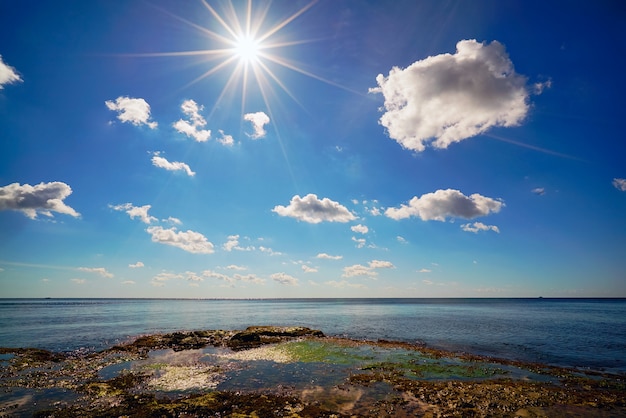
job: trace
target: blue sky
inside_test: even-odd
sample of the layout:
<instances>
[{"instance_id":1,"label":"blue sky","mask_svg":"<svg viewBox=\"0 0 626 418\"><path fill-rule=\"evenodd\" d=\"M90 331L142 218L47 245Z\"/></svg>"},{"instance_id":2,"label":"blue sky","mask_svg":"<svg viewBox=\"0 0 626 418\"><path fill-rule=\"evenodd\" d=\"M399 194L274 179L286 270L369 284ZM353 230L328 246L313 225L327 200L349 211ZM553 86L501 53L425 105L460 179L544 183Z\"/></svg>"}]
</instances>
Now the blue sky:
<instances>
[{"instance_id":1,"label":"blue sky","mask_svg":"<svg viewBox=\"0 0 626 418\"><path fill-rule=\"evenodd\" d=\"M5 297L173 297L196 298L321 297L536 297L626 296L626 143L622 134L626 14L620 2L451 1L221 1L8 1L0 4L0 294Z\"/></svg>"}]
</instances>

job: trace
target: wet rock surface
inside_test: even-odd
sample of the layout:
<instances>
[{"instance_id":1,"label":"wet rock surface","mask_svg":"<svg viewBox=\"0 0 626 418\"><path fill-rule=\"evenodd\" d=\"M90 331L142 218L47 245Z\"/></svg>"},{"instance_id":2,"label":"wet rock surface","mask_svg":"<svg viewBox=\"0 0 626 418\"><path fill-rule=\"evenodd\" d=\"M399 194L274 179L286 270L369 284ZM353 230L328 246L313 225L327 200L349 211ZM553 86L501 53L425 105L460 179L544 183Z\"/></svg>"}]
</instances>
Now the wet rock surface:
<instances>
[{"instance_id":1,"label":"wet rock surface","mask_svg":"<svg viewBox=\"0 0 626 418\"><path fill-rule=\"evenodd\" d=\"M442 351L419 345L389 341L364 341L327 337L320 331L302 327L284 327L258 326L240 330L206 330L142 336L131 342L93 353L56 353L40 349L18 348L0 348L0 416L80 417L225 417L407 417L412 416L439 417L449 416L470 417L626 417L626 376L559 368Z\"/></svg>"}]
</instances>

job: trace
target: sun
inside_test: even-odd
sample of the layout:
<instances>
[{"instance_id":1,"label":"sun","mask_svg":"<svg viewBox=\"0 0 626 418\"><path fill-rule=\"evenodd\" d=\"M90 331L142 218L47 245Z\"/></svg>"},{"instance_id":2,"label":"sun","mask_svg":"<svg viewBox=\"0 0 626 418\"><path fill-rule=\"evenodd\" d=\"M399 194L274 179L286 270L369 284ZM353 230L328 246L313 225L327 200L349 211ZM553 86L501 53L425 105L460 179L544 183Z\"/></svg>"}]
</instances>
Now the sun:
<instances>
[{"instance_id":1,"label":"sun","mask_svg":"<svg viewBox=\"0 0 626 418\"><path fill-rule=\"evenodd\" d=\"M233 48L233 52L243 63L247 64L254 63L258 58L258 53L261 47L260 42L249 35L243 35L238 37L235 47Z\"/></svg>"},{"instance_id":2,"label":"sun","mask_svg":"<svg viewBox=\"0 0 626 418\"><path fill-rule=\"evenodd\" d=\"M301 65L289 59L285 53L285 48L304 44L314 40L290 40L278 33L316 4L319 0L312 0L286 18L273 24L267 24L266 19L270 14L271 1L264 4L249 0L235 3L231 0L226 0L216 3L223 6L219 13L207 0L199 0L213 18L209 26L203 26L163 10L172 17L196 29L211 42L212 49L136 54L131 55L138 56L164 57L168 56L175 57L195 56L201 58L200 63L214 63L210 68L182 88L186 88L218 72L226 72L230 74L211 112L218 108L222 99L229 93L238 89L242 92L241 101L242 114L246 104L246 98L253 90L259 93L271 114L270 97L277 97L276 86L300 106L304 107L287 87L276 71L279 68L287 69L339 88L361 95L357 92L305 70Z\"/></svg>"}]
</instances>

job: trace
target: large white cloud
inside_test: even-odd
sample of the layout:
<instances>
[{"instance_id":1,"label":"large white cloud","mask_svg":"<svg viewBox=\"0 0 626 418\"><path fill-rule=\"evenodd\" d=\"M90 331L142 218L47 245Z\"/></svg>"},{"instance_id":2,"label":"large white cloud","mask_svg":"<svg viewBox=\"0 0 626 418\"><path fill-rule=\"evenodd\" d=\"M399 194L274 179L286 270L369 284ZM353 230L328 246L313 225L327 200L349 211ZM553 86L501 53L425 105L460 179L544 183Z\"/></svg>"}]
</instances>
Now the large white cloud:
<instances>
[{"instance_id":1,"label":"large white cloud","mask_svg":"<svg viewBox=\"0 0 626 418\"><path fill-rule=\"evenodd\" d=\"M486 131L493 126L518 126L527 114L529 93L525 77L516 73L504 46L496 40L487 45L470 39L457 42L455 54L435 55L414 63L404 69L393 67L386 78L381 74L376 77L378 87L370 89L370 93L383 93L385 111L379 121L387 130L389 136L408 149L420 152L431 142L435 148L446 148L452 143L461 141Z\"/></svg>"},{"instance_id":2,"label":"large white cloud","mask_svg":"<svg viewBox=\"0 0 626 418\"><path fill-rule=\"evenodd\" d=\"M456 217L466 219L470 219L498 212L505 205L501 199L495 199L476 194L468 196L463 195L460 191L452 189L447 189L425 194L420 197L415 196L410 200L408 205L403 204L398 208L389 208L385 211L385 215L390 218L397 220L408 218L412 216L418 217L425 221L430 220L444 221L449 217Z\"/></svg>"},{"instance_id":3,"label":"large white cloud","mask_svg":"<svg viewBox=\"0 0 626 418\"><path fill-rule=\"evenodd\" d=\"M190 253L205 254L210 254L214 252L214 245L208 241L206 237L200 233L189 230L185 232L181 231L177 231L174 227L166 229L160 226L148 227L146 231L152 236L152 241L180 248Z\"/></svg>"},{"instance_id":4,"label":"large white cloud","mask_svg":"<svg viewBox=\"0 0 626 418\"><path fill-rule=\"evenodd\" d=\"M288 206L277 205L271 210L282 216L287 216L310 223L319 223L324 221L333 222L340 222L344 223L355 219L355 217L347 208L340 204L327 198L320 199L314 194L308 194L302 198L296 194L291 200Z\"/></svg>"},{"instance_id":5,"label":"large white cloud","mask_svg":"<svg viewBox=\"0 0 626 418\"><path fill-rule=\"evenodd\" d=\"M191 119L189 120L185 120L181 119L174 123L173 126L178 132L182 133L198 142L207 142L211 135L211 131L206 129L200 129L207 125L206 121L199 112L204 109L202 105L198 105L195 101L190 99L183 102L181 106L181 111Z\"/></svg>"},{"instance_id":6,"label":"large white cloud","mask_svg":"<svg viewBox=\"0 0 626 418\"><path fill-rule=\"evenodd\" d=\"M43 183L33 186L26 184L22 185L18 183L13 183L0 188L0 210L15 210L20 211L28 217L32 219L36 219L38 214L53 217L52 211L76 217L81 215L62 201L72 193L70 186L62 182L55 182Z\"/></svg>"},{"instance_id":7,"label":"large white cloud","mask_svg":"<svg viewBox=\"0 0 626 418\"><path fill-rule=\"evenodd\" d=\"M152 164L157 167L162 168L169 171L184 171L188 176L193 177L196 173L190 169L189 165L185 163L176 161L172 162L169 161L163 157L162 158L157 151L152 158Z\"/></svg>"},{"instance_id":8,"label":"large white cloud","mask_svg":"<svg viewBox=\"0 0 626 418\"><path fill-rule=\"evenodd\" d=\"M266 134L265 125L269 124L270 120L269 116L262 112L257 112L255 113L249 113L244 115L244 120L251 122L253 130L253 134L247 134L253 139L259 139L265 137Z\"/></svg>"},{"instance_id":9,"label":"large white cloud","mask_svg":"<svg viewBox=\"0 0 626 418\"><path fill-rule=\"evenodd\" d=\"M125 211L129 215L132 220L137 217L144 223L149 224L153 221L158 221L157 218L149 215L148 212L152 205L135 206L131 203L125 203L118 205L109 205L110 208L117 211Z\"/></svg>"},{"instance_id":10,"label":"large white cloud","mask_svg":"<svg viewBox=\"0 0 626 418\"><path fill-rule=\"evenodd\" d=\"M17 82L23 81L15 69L7 64L2 60L2 56L0 54L0 89L3 89L4 84L11 84Z\"/></svg>"},{"instance_id":11,"label":"large white cloud","mask_svg":"<svg viewBox=\"0 0 626 418\"><path fill-rule=\"evenodd\" d=\"M114 101L109 100L104 102L110 110L118 112L117 118L121 121L125 123L127 122L137 126L144 124L154 130L158 124L154 121L150 121L150 105L142 98L132 98L124 96L120 96Z\"/></svg>"}]
</instances>

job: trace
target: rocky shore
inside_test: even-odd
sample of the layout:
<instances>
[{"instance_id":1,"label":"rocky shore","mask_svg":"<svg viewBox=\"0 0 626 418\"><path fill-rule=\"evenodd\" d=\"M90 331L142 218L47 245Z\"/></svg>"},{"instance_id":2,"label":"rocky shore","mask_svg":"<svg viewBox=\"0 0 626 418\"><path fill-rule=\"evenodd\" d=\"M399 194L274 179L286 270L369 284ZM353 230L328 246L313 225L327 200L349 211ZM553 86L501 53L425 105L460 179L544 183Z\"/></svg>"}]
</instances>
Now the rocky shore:
<instances>
[{"instance_id":1,"label":"rocky shore","mask_svg":"<svg viewBox=\"0 0 626 418\"><path fill-rule=\"evenodd\" d=\"M626 376L545 366L442 351L420 345L389 341L360 341L325 336L322 331L301 327L256 326L241 330L211 330L140 336L133 341L98 352L56 353L34 348L0 348L0 417L19 416L54 417L336 417L442 417L446 416L473 417L626 417Z\"/></svg>"}]
</instances>

